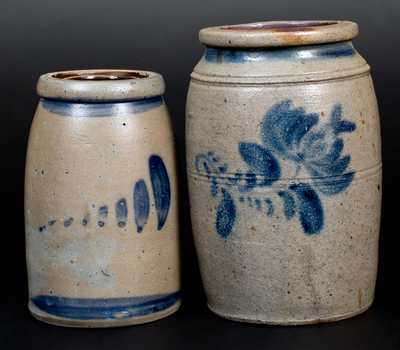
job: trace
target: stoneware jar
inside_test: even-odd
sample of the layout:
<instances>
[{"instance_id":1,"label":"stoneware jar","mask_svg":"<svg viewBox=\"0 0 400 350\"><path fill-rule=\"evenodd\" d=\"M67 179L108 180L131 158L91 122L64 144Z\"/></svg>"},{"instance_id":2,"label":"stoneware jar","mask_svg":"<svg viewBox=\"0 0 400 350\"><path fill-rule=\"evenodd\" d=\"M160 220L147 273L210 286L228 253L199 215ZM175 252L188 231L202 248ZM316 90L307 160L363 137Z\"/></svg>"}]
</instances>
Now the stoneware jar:
<instances>
[{"instance_id":1,"label":"stoneware jar","mask_svg":"<svg viewBox=\"0 0 400 350\"><path fill-rule=\"evenodd\" d=\"M200 31L200 41L206 45L205 53L194 69L187 99L187 158L193 228L202 276L210 309L218 315L240 321L288 325L333 321L350 317L365 311L373 301L377 267L381 193L381 152L378 108L368 65L355 49L351 41L358 33L357 23L345 21L268 22L207 28Z\"/></svg>"},{"instance_id":2,"label":"stoneware jar","mask_svg":"<svg viewBox=\"0 0 400 350\"><path fill-rule=\"evenodd\" d=\"M37 90L41 98L31 127L26 166L25 201L26 243L29 286L29 309L36 318L56 325L80 327L109 327L143 323L165 317L178 309L180 304L177 203L177 188L175 168L173 137L169 115L162 96L165 88L163 78L157 73L142 71L120 70L86 70L45 74L39 78Z\"/></svg>"}]
</instances>

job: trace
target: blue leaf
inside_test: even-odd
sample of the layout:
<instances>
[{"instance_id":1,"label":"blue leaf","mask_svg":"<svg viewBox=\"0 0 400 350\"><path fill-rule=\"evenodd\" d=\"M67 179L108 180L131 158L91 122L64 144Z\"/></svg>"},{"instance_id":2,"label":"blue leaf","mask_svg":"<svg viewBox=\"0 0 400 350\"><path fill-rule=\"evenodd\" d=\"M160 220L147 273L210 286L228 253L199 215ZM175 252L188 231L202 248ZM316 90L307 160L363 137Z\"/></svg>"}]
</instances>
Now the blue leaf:
<instances>
[{"instance_id":1,"label":"blue leaf","mask_svg":"<svg viewBox=\"0 0 400 350\"><path fill-rule=\"evenodd\" d=\"M315 184L315 187L317 187L319 191L328 196L336 195L337 194L347 189L347 188L351 183L354 177L355 173L354 172L350 172L345 174L344 174L340 177L327 180L325 183L319 183Z\"/></svg>"},{"instance_id":2,"label":"blue leaf","mask_svg":"<svg viewBox=\"0 0 400 350\"><path fill-rule=\"evenodd\" d=\"M271 152L265 148L255 143L251 143L241 142L239 145L239 151L243 159L248 165L250 170L256 174L261 176L264 178L256 184L259 186L268 186L280 178L280 167L278 162Z\"/></svg>"},{"instance_id":3,"label":"blue leaf","mask_svg":"<svg viewBox=\"0 0 400 350\"><path fill-rule=\"evenodd\" d=\"M294 216L296 207L294 198L293 197L289 192L285 191L280 191L278 194L282 199L283 200L284 210L285 217L289 220Z\"/></svg>"},{"instance_id":4,"label":"blue leaf","mask_svg":"<svg viewBox=\"0 0 400 350\"><path fill-rule=\"evenodd\" d=\"M333 143L329 151L323 158L318 161L321 163L332 164L332 163L337 161L340 156L344 146L344 143L342 139L338 138L333 142Z\"/></svg>"},{"instance_id":5,"label":"blue leaf","mask_svg":"<svg viewBox=\"0 0 400 350\"><path fill-rule=\"evenodd\" d=\"M236 217L236 209L235 204L229 192L228 193L225 189L221 189L223 196L222 200L218 206L216 216L216 228L217 232L221 237L226 238L230 235L233 229L235 223Z\"/></svg>"},{"instance_id":6,"label":"blue leaf","mask_svg":"<svg viewBox=\"0 0 400 350\"><path fill-rule=\"evenodd\" d=\"M349 164L351 159L350 155L347 155L343 157L330 164L317 161L310 162L310 163L306 165L312 167L312 173L316 176L332 176L339 175L343 174L346 170Z\"/></svg>"},{"instance_id":7,"label":"blue leaf","mask_svg":"<svg viewBox=\"0 0 400 350\"><path fill-rule=\"evenodd\" d=\"M305 233L311 235L320 233L323 227L324 218L322 204L318 195L310 185L302 183L294 184L289 187L295 194L299 202L298 206L301 224Z\"/></svg>"}]
</instances>

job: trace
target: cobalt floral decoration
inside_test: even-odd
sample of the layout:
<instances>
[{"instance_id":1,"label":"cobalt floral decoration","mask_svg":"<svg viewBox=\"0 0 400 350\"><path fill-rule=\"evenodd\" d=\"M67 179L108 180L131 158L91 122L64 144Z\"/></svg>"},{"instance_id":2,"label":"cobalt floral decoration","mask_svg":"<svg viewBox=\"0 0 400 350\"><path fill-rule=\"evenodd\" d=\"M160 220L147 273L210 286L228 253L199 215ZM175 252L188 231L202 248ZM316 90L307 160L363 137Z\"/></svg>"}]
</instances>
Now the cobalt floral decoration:
<instances>
[{"instance_id":1,"label":"cobalt floral decoration","mask_svg":"<svg viewBox=\"0 0 400 350\"><path fill-rule=\"evenodd\" d=\"M205 173L211 183L212 196L220 198L220 203L217 208L216 219L216 230L219 235L226 238L232 233L235 224L237 213L235 201L230 191L235 188L241 193L251 192L257 187L270 187L281 178L281 163L292 162L296 165L296 175L304 168L312 179L307 182L293 182L288 184L286 189L276 189L275 194L282 199L284 213L287 219L292 219L297 213L303 229L306 234L317 234L322 231L324 220L324 212L322 202L318 193L328 196L335 195L345 190L352 182L354 175L354 171L349 170L351 155L341 155L345 144L340 134L353 132L357 126L352 122L342 119L342 108L340 104L334 105L328 121L321 124L318 113L307 113L303 107L294 108L291 100L285 100L271 107L261 124L261 136L262 144L247 142L239 142L239 153L249 169L245 172L238 170L234 176L228 176L228 165L220 162L219 157L213 152L197 155L195 163L198 173ZM249 207L261 210L266 206L266 215L271 216L274 212L274 205L271 198L261 198L241 195L239 201L248 203Z\"/></svg>"}]
</instances>

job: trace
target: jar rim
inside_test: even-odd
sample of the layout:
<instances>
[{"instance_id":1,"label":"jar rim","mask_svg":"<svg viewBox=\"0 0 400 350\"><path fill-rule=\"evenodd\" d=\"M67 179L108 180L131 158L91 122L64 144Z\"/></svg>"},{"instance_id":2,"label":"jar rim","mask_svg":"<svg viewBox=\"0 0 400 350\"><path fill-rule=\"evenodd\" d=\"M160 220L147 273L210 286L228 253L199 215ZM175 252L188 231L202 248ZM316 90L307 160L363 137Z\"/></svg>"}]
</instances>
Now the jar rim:
<instances>
[{"instance_id":1,"label":"jar rim","mask_svg":"<svg viewBox=\"0 0 400 350\"><path fill-rule=\"evenodd\" d=\"M46 98L64 100L93 102L116 101L125 101L149 98L162 95L165 90L165 85L163 77L159 74L151 71L120 69L86 69L84 70L78 70L60 71L48 73L41 75L37 84L37 92L39 96Z\"/></svg>"},{"instance_id":2,"label":"jar rim","mask_svg":"<svg viewBox=\"0 0 400 350\"><path fill-rule=\"evenodd\" d=\"M358 35L358 27L357 23L351 21L333 20L307 20L305 21L270 21L212 27L208 27L200 30L199 34L199 38L202 43L209 46L224 47L241 47L245 48L290 46L320 44L337 42L350 40Z\"/></svg>"}]
</instances>

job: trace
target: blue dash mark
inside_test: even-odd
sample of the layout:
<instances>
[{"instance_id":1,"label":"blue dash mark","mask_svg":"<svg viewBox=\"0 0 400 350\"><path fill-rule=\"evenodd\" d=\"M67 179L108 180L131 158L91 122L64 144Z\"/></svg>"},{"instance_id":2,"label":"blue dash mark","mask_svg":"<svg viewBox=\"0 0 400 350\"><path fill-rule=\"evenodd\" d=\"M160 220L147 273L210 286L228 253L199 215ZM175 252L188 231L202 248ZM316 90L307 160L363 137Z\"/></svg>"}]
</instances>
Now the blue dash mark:
<instances>
[{"instance_id":1,"label":"blue dash mark","mask_svg":"<svg viewBox=\"0 0 400 350\"><path fill-rule=\"evenodd\" d=\"M106 205L102 205L104 206L99 207L98 211L99 217L98 225L99 227L103 227L105 224L105 220L107 219L108 213L108 206Z\"/></svg>"},{"instance_id":2,"label":"blue dash mark","mask_svg":"<svg viewBox=\"0 0 400 350\"><path fill-rule=\"evenodd\" d=\"M90 215L89 213L85 215L82 220L81 223L83 226L87 226L90 221Z\"/></svg>"},{"instance_id":3,"label":"blue dash mark","mask_svg":"<svg viewBox=\"0 0 400 350\"><path fill-rule=\"evenodd\" d=\"M117 222L118 227L120 227L121 228L126 226L127 217L128 213L127 202L125 198L122 198L118 200L115 206L115 211Z\"/></svg>"},{"instance_id":4,"label":"blue dash mark","mask_svg":"<svg viewBox=\"0 0 400 350\"><path fill-rule=\"evenodd\" d=\"M168 214L170 206L171 196L170 189L170 185L168 173L164 163L160 156L156 155L151 155L149 159L149 169L151 182L154 196L158 222L157 229L160 230L162 229L166 221Z\"/></svg>"},{"instance_id":5,"label":"blue dash mark","mask_svg":"<svg viewBox=\"0 0 400 350\"><path fill-rule=\"evenodd\" d=\"M149 196L147 188L145 181L142 179L137 181L134 187L133 194L133 198L135 218L135 223L137 228L137 232L140 233L144 230L143 229L147 222L149 215L150 204L149 203Z\"/></svg>"},{"instance_id":6,"label":"blue dash mark","mask_svg":"<svg viewBox=\"0 0 400 350\"><path fill-rule=\"evenodd\" d=\"M71 225L73 222L74 218L73 217L69 217L65 219L63 223L64 227L66 227L66 228L70 226L71 226Z\"/></svg>"}]
</instances>

